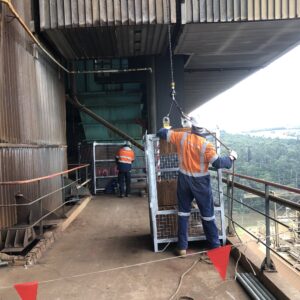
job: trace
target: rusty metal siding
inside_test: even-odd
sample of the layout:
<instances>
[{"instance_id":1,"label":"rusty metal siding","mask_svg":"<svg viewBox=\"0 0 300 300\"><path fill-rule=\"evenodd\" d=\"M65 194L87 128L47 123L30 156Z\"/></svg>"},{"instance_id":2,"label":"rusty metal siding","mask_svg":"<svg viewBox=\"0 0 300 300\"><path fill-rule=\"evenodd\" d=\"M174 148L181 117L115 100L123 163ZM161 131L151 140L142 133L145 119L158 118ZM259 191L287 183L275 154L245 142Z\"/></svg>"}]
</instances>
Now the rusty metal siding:
<instances>
[{"instance_id":1,"label":"rusty metal siding","mask_svg":"<svg viewBox=\"0 0 300 300\"><path fill-rule=\"evenodd\" d=\"M51 67L36 50L19 24L15 21L8 22L10 19L6 7L3 6L2 14L0 14L0 121L0 142L25 144L47 144L66 145L65 130L66 126L65 121L64 83L57 70ZM20 5L18 11L26 12ZM29 15L24 15L24 19L29 19Z\"/></svg>"},{"instance_id":2,"label":"rusty metal siding","mask_svg":"<svg viewBox=\"0 0 300 300\"><path fill-rule=\"evenodd\" d=\"M181 5L182 24L209 22L254 21L288 19L300 18L300 0L273 0L227 0L224 1L220 0L185 0Z\"/></svg>"},{"instance_id":3,"label":"rusty metal siding","mask_svg":"<svg viewBox=\"0 0 300 300\"><path fill-rule=\"evenodd\" d=\"M101 26L136 25L161 24L176 23L176 0L39 0L40 14L40 24L41 30L55 29L72 26L72 28L81 27Z\"/></svg>"},{"instance_id":4,"label":"rusty metal siding","mask_svg":"<svg viewBox=\"0 0 300 300\"><path fill-rule=\"evenodd\" d=\"M17 147L0 147L0 182L23 180L35 178L59 172L67 168L66 155L66 147L47 148L39 147L33 148ZM4 186L0 185L0 204L11 204L15 203L15 194L22 193L28 202L29 202L39 197L39 188L37 183L12 186ZM14 225L18 222L23 221L29 213L29 207L22 207L16 210L16 207L4 208L0 207L0 229L5 227ZM58 177L50 180L42 181L40 187L43 195L61 187L61 179ZM43 203L44 210L51 210L58 206L62 201L62 193L60 192L47 198ZM33 219L36 220L38 218L39 206L36 204L31 207L33 211Z\"/></svg>"},{"instance_id":5,"label":"rusty metal siding","mask_svg":"<svg viewBox=\"0 0 300 300\"><path fill-rule=\"evenodd\" d=\"M28 179L61 171L67 169L66 156L66 138L65 133L66 129L65 110L64 83L61 74L45 59L36 51L24 30L16 20L10 17L10 13L4 4L0 4L0 133L0 181ZM25 186L0 187L0 204L15 203L14 195L18 192L22 192L29 202L37 196L37 186ZM15 225L18 221L17 217L28 215L27 208L20 208L17 213L16 208L0 208L0 228ZM28 26L31 19L31 0L14 1L14 5ZM41 187L43 194L56 189L61 186L61 182L57 179L43 183ZM55 195L47 200L44 207L49 210L55 207L63 201L61 195ZM35 210L33 216L37 218L37 210Z\"/></svg>"}]
</instances>

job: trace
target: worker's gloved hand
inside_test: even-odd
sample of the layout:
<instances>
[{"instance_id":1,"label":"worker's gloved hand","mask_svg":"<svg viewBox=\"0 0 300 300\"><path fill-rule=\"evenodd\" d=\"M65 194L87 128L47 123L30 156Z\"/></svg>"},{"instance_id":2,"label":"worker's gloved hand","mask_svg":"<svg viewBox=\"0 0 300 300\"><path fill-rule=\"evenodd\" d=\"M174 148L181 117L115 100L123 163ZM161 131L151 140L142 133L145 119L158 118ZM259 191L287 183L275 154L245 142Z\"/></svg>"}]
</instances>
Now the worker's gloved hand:
<instances>
[{"instance_id":1,"label":"worker's gloved hand","mask_svg":"<svg viewBox=\"0 0 300 300\"><path fill-rule=\"evenodd\" d=\"M236 160L238 156L236 151L232 150L231 150L229 154L230 159L234 161L235 160Z\"/></svg>"}]
</instances>

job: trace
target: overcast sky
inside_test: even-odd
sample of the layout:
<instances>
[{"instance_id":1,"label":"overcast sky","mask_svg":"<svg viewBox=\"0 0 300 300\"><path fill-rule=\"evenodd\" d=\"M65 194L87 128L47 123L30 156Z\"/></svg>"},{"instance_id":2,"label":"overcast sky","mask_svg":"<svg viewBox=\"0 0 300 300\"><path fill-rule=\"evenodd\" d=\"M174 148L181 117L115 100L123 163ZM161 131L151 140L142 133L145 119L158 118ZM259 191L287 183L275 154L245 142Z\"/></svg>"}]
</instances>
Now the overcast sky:
<instances>
[{"instance_id":1,"label":"overcast sky","mask_svg":"<svg viewBox=\"0 0 300 300\"><path fill-rule=\"evenodd\" d=\"M191 113L191 115L196 114L204 127L213 129L217 125L222 129L231 132L235 132L246 131L254 129L269 128L281 126L288 127L300 126L300 46L297 46L265 68L255 73L228 90L214 98Z\"/></svg>"}]
</instances>

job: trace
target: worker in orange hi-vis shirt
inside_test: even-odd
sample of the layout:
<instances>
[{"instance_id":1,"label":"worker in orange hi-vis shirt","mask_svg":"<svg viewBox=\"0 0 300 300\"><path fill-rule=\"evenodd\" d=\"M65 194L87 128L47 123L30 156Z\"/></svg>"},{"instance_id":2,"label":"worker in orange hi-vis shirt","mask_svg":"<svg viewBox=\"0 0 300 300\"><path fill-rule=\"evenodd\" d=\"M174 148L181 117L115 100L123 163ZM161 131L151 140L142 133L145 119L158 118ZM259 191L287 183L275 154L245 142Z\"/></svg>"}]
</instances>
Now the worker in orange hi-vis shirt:
<instances>
[{"instance_id":1,"label":"worker in orange hi-vis shirt","mask_svg":"<svg viewBox=\"0 0 300 300\"><path fill-rule=\"evenodd\" d=\"M178 218L178 241L176 255L186 255L186 251L188 247L188 222L191 210L191 202L195 199L199 209L203 227L210 249L216 248L220 247L220 243L218 231L215 221L214 208L214 204L208 168L210 163L215 169L224 168L231 168L233 160L237 159L237 153L232 150L228 156L218 156L212 143L208 142L205 137L209 134L199 124L196 119L192 119L190 124L191 132L178 132L170 129L162 128L158 131L157 136L175 145L177 149L179 164L179 172L177 186Z\"/></svg>"},{"instance_id":2,"label":"worker in orange hi-vis shirt","mask_svg":"<svg viewBox=\"0 0 300 300\"><path fill-rule=\"evenodd\" d=\"M124 192L126 197L129 197L130 191L131 179L131 175L130 173L135 156L134 152L131 148L131 144L128 140L123 147L121 147L118 151L115 158L116 160L118 171L118 176L119 190L120 192L119 197L123 198L124 196ZM124 182L125 182L126 188L124 191Z\"/></svg>"}]
</instances>

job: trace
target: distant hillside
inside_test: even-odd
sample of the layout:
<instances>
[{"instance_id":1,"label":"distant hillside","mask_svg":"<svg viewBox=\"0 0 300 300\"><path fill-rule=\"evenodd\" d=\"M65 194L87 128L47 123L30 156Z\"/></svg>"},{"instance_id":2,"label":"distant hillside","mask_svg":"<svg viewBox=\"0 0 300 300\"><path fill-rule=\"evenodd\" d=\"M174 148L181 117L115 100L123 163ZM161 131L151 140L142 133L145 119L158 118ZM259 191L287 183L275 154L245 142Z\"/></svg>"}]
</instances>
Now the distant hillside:
<instances>
[{"instance_id":1,"label":"distant hillside","mask_svg":"<svg viewBox=\"0 0 300 300\"><path fill-rule=\"evenodd\" d=\"M300 129L289 129L289 135L286 135L283 139L278 137L284 135L283 133L278 133L276 129L269 132L276 132L272 137L256 136L248 134L229 134L225 132L221 132L221 140L229 147L237 152L239 156L235 166L235 172L275 182L300 188Z\"/></svg>"},{"instance_id":2,"label":"distant hillside","mask_svg":"<svg viewBox=\"0 0 300 300\"><path fill-rule=\"evenodd\" d=\"M268 138L289 139L300 139L300 128L286 128L283 127L279 128L263 129L248 131L249 132L245 132L241 133L244 134L252 136L264 137Z\"/></svg>"}]
</instances>

